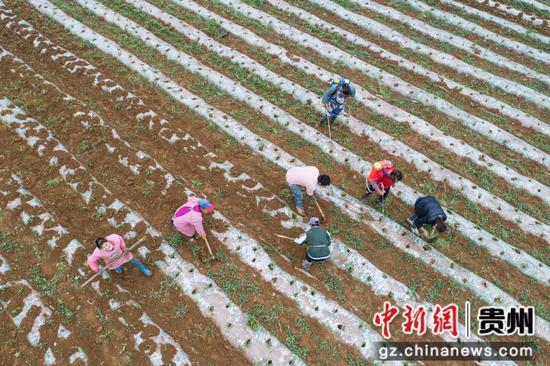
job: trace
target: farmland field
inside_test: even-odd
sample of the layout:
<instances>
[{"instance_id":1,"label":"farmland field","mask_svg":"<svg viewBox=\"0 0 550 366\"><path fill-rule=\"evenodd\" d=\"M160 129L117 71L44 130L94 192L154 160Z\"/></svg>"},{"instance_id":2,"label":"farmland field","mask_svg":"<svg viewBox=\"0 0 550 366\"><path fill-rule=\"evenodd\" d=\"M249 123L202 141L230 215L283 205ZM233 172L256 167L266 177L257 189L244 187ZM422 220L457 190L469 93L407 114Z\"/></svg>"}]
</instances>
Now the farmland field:
<instances>
[{"instance_id":1,"label":"farmland field","mask_svg":"<svg viewBox=\"0 0 550 366\"><path fill-rule=\"evenodd\" d=\"M541 0L0 0L0 365L368 365L378 363L376 343L383 340L382 328L373 320L388 301L403 313L408 305L427 309L428 319L435 319L437 305L459 305L458 337L443 333L406 334L396 320L391 327L393 342L524 342L534 349L534 358L517 364L548 365L550 346L550 2ZM305 217L298 216L284 171L311 164L332 177L332 185L317 192L317 200L327 217L323 225L332 235L331 259L306 271L302 267L306 249L278 236L298 237L309 228L308 218L319 215L312 199L305 197ZM80 285L94 274L85 261L95 248L94 239L113 233L123 235L128 245L145 238L133 254L154 272L149 278L128 264L121 275L109 270L82 289ZM478 336L477 322L468 322L463 310L469 302L473 319L483 307L533 306L535 327L531 335ZM189 240L174 230L169 219L190 194L209 198L217 209L205 217L205 229L216 260L212 261L202 240ZM451 230L432 242L413 234L407 221L419 196L435 195L446 211ZM364 201L365 180L374 162L389 158L404 174L381 207L374 198ZM348 77L357 93L330 130L318 123L325 113L321 100L331 78ZM429 361L425 364L470 364L456 361Z\"/></svg>"}]
</instances>

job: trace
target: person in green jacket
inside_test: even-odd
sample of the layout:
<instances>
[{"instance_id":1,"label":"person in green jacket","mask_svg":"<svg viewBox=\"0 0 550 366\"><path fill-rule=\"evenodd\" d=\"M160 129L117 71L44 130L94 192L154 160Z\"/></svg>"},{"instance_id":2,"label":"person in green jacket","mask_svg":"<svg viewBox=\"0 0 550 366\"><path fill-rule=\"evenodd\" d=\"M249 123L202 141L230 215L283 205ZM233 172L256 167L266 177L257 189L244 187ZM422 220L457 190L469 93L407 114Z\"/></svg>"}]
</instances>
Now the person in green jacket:
<instances>
[{"instance_id":1,"label":"person in green jacket","mask_svg":"<svg viewBox=\"0 0 550 366\"><path fill-rule=\"evenodd\" d=\"M320 220L316 217L312 217L309 222L311 228L298 238L293 241L299 245L307 244L307 250L306 257L303 263L303 269L309 270L314 262L321 262L329 258L331 253L331 235L324 229L320 227Z\"/></svg>"}]
</instances>

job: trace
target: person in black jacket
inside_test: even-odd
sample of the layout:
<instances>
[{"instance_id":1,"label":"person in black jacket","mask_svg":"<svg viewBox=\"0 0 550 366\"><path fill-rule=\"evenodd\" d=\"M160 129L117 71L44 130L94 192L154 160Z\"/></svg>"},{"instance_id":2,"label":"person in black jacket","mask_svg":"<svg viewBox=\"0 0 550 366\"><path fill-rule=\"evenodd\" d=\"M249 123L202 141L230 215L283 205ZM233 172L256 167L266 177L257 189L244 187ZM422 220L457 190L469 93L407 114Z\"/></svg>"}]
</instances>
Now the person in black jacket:
<instances>
[{"instance_id":1,"label":"person in black jacket","mask_svg":"<svg viewBox=\"0 0 550 366\"><path fill-rule=\"evenodd\" d=\"M428 239L432 239L435 229L441 233L447 230L445 223L447 216L436 198L432 196L424 196L417 199L414 206L415 210L413 214L407 220L412 226L412 230L416 235L420 235L418 230L421 229ZM424 225L430 225L432 228L432 232L430 236L422 227Z\"/></svg>"}]
</instances>

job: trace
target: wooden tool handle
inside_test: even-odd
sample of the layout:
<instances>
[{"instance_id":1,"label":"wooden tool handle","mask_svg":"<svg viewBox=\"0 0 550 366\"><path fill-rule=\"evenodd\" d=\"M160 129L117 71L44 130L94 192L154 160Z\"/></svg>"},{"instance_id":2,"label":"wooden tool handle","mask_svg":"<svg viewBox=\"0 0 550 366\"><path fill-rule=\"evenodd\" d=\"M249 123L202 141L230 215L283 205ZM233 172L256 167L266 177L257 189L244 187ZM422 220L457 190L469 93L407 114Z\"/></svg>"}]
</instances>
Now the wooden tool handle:
<instances>
[{"instance_id":1,"label":"wooden tool handle","mask_svg":"<svg viewBox=\"0 0 550 366\"><path fill-rule=\"evenodd\" d=\"M323 219L326 220L326 217L317 200L316 198L315 200L315 204L316 202L317 207L320 212Z\"/></svg>"},{"instance_id":2,"label":"wooden tool handle","mask_svg":"<svg viewBox=\"0 0 550 366\"><path fill-rule=\"evenodd\" d=\"M208 241L206 237L204 237L204 240L205 242L210 255L213 259L215 258L212 251Z\"/></svg>"},{"instance_id":3,"label":"wooden tool handle","mask_svg":"<svg viewBox=\"0 0 550 366\"><path fill-rule=\"evenodd\" d=\"M79 287L82 288L85 286L98 276L100 275L114 263L117 261L145 240L145 238L143 237L140 239L130 247L125 250L120 254L117 256L109 263L102 269L96 273Z\"/></svg>"},{"instance_id":4,"label":"wooden tool handle","mask_svg":"<svg viewBox=\"0 0 550 366\"><path fill-rule=\"evenodd\" d=\"M274 235L280 238L286 239L294 241L295 239L291 237L286 236L277 234Z\"/></svg>"}]
</instances>

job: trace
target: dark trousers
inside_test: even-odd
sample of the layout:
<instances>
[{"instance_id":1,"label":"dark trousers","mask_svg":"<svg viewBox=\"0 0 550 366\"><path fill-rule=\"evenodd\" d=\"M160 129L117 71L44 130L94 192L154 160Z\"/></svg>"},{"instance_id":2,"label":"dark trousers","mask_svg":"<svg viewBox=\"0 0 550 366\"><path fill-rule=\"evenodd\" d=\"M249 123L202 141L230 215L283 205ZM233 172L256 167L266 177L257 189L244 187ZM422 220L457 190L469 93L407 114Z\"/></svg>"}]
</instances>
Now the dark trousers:
<instances>
[{"instance_id":1,"label":"dark trousers","mask_svg":"<svg viewBox=\"0 0 550 366\"><path fill-rule=\"evenodd\" d=\"M418 217L415 211L408 219L408 220L412 222L412 228L414 228L419 229L422 225L417 224L417 221Z\"/></svg>"},{"instance_id":2,"label":"dark trousers","mask_svg":"<svg viewBox=\"0 0 550 366\"><path fill-rule=\"evenodd\" d=\"M334 123L338 116L334 116L326 114L325 115L320 121L319 124L322 125L326 124L327 122L331 124L331 125Z\"/></svg>"},{"instance_id":3,"label":"dark trousers","mask_svg":"<svg viewBox=\"0 0 550 366\"><path fill-rule=\"evenodd\" d=\"M305 261L306 259L306 261L311 263L316 262L322 262L328 259L329 258L325 259L314 259L310 257L308 253L306 253Z\"/></svg>"},{"instance_id":4,"label":"dark trousers","mask_svg":"<svg viewBox=\"0 0 550 366\"><path fill-rule=\"evenodd\" d=\"M366 192L364 196L362 197L364 198L368 197L371 194L375 192L375 189L370 185L369 185L366 190ZM391 187L389 187L384 190L384 194L383 196L378 198L379 200L380 201L381 201L386 198L389 195Z\"/></svg>"}]
</instances>

